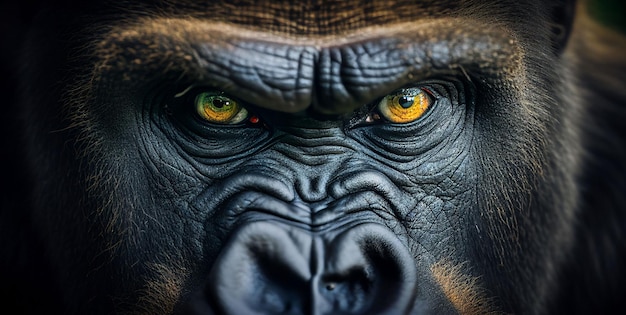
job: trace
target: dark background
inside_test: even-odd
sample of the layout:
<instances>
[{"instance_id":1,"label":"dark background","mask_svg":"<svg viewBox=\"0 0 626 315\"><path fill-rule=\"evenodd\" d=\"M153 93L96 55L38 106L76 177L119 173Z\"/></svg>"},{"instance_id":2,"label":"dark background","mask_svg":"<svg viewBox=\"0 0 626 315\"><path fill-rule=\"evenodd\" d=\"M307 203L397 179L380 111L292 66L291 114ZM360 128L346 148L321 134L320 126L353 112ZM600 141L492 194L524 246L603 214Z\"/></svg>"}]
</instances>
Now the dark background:
<instances>
[{"instance_id":1,"label":"dark background","mask_svg":"<svg viewBox=\"0 0 626 315\"><path fill-rule=\"evenodd\" d=\"M626 35L626 1L622 0L591 0L588 6L588 8L592 15L605 25L617 30Z\"/></svg>"}]
</instances>

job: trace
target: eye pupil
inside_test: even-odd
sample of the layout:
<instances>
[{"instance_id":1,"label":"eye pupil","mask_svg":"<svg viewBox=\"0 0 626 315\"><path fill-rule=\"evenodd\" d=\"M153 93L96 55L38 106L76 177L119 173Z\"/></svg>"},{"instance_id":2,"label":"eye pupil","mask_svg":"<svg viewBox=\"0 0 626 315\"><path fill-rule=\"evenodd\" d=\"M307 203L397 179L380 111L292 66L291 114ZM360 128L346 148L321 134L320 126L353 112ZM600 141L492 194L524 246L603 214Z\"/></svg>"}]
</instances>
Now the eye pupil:
<instances>
[{"instance_id":1,"label":"eye pupil","mask_svg":"<svg viewBox=\"0 0 626 315\"><path fill-rule=\"evenodd\" d=\"M405 96L401 96L398 100L399 105L404 108L408 108L412 106L414 102L414 96L410 96L404 95Z\"/></svg>"},{"instance_id":2,"label":"eye pupil","mask_svg":"<svg viewBox=\"0 0 626 315\"><path fill-rule=\"evenodd\" d=\"M213 105L217 108L221 108L229 104L224 104L228 102L226 102L220 99L214 99L213 101Z\"/></svg>"}]
</instances>

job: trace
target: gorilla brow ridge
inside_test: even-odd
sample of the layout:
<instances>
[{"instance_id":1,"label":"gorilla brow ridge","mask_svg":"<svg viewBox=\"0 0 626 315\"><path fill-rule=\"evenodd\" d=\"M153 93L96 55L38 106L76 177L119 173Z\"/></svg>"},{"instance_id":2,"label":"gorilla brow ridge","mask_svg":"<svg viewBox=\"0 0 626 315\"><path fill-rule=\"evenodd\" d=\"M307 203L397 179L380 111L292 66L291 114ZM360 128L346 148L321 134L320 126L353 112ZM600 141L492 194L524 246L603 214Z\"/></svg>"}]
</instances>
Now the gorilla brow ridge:
<instances>
[{"instance_id":1,"label":"gorilla brow ridge","mask_svg":"<svg viewBox=\"0 0 626 315\"><path fill-rule=\"evenodd\" d=\"M262 33L227 23L169 18L147 18L135 23L115 25L94 48L93 55L99 58L93 71L93 79L106 77L128 81L145 77L154 78L172 76L189 80L214 82L216 88L226 88L228 92L235 94L246 92L254 97L272 96L266 102L277 102L289 104L272 106L298 111L311 105L314 93L318 92L319 72L317 61L322 51L347 49L372 43L394 50L394 60L371 62L393 62L393 74L384 78L383 83L365 87L360 76L344 78L345 73L331 73L325 84L330 84L336 75L341 83L333 88L359 91L359 95L337 95L344 101L348 101L353 106L362 105L399 87L439 73L452 73L464 77L490 75L512 75L520 73L521 45L510 31L468 19L456 18L427 19L416 23L404 23L378 27L364 28L340 38L333 36L293 36ZM314 64L307 66L306 72L295 73L302 65L302 59L288 61L297 63L298 68L287 69L294 72L294 84L286 89L277 89L273 84L289 73L265 74L269 81L239 82L240 77L229 77L222 63L237 62L238 58L276 58L264 52L242 47L238 43L257 42L271 49L292 46L301 48L303 53L318 52L312 56ZM350 61L355 64L340 64L347 70L359 70L353 67L381 66ZM479 31L469 37L462 30L473 24ZM311 80L304 85L296 79L303 74ZM201 56L196 47L201 47L208 56ZM268 66L261 64L258 70L269 71ZM250 84L244 92L239 90ZM262 104L254 104L269 108Z\"/></svg>"}]
</instances>

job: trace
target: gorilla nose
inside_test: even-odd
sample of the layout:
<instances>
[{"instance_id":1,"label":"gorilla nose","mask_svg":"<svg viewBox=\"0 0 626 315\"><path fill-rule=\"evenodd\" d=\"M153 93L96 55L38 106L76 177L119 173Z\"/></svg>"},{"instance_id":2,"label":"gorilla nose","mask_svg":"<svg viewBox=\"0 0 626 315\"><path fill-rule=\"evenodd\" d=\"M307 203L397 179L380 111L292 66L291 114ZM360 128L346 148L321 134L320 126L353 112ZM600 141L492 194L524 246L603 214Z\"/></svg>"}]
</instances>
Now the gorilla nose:
<instances>
[{"instance_id":1,"label":"gorilla nose","mask_svg":"<svg viewBox=\"0 0 626 315\"><path fill-rule=\"evenodd\" d=\"M381 225L368 223L358 225L338 233L317 234L279 223L255 222L243 227L234 234L214 265L209 276L207 292L210 303L221 314L363 314L406 313L411 305L416 292L416 274L414 262L408 251L391 231Z\"/></svg>"}]
</instances>

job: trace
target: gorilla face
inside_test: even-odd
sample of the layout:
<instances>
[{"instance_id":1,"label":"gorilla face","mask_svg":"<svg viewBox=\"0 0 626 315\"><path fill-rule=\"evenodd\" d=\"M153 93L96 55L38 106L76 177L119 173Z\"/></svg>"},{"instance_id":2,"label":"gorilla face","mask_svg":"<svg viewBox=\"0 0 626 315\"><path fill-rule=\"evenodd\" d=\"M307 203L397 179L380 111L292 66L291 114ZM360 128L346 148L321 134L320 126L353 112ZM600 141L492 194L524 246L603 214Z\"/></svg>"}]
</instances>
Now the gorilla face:
<instances>
[{"instance_id":1,"label":"gorilla face","mask_svg":"<svg viewBox=\"0 0 626 315\"><path fill-rule=\"evenodd\" d=\"M578 200L574 183L580 159L578 92L563 74L567 63L558 50L565 42L550 32L560 9L543 3L521 4L448 3L440 0L421 4L387 1L358 3L344 2L323 4L251 3L162 4L84 13L89 25L68 48L84 47L78 57L62 68L68 79L51 95L35 92L25 96L29 114L44 122L29 132L31 163L36 166L33 216L64 287L68 311L112 313L330 314L538 312L550 300L557 269L573 238L572 226ZM35 67L49 68L41 52ZM31 77L37 85L48 79Z\"/></svg>"}]
</instances>

